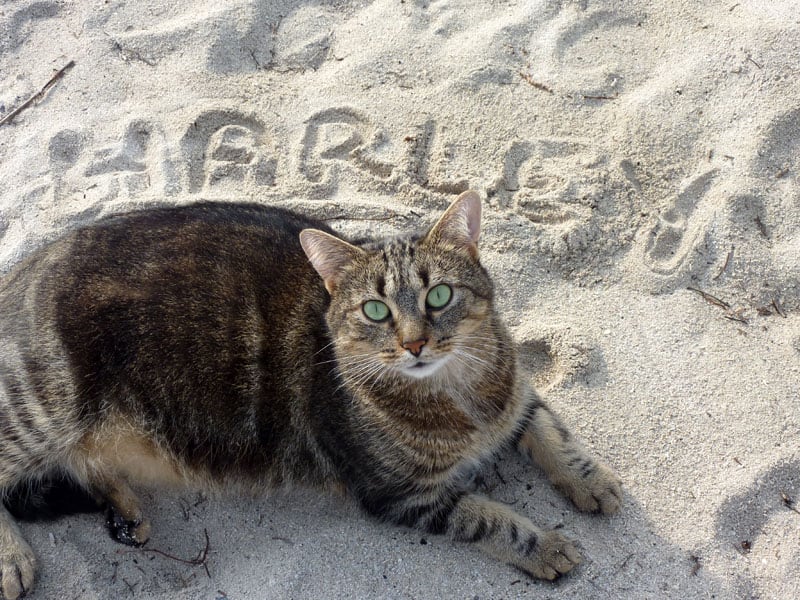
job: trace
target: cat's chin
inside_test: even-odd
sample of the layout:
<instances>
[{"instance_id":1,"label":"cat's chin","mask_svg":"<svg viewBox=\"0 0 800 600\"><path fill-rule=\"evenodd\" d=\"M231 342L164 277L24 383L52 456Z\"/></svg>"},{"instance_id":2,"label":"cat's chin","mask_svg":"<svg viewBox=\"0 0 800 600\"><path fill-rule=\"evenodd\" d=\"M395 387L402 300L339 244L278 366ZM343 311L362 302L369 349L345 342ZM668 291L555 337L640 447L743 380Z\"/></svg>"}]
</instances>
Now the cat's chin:
<instances>
[{"instance_id":1,"label":"cat's chin","mask_svg":"<svg viewBox=\"0 0 800 600\"><path fill-rule=\"evenodd\" d=\"M450 356L444 356L446 357L436 359L429 361L418 361L408 366L398 369L402 374L413 379L422 379L430 377L440 371L449 360Z\"/></svg>"}]
</instances>

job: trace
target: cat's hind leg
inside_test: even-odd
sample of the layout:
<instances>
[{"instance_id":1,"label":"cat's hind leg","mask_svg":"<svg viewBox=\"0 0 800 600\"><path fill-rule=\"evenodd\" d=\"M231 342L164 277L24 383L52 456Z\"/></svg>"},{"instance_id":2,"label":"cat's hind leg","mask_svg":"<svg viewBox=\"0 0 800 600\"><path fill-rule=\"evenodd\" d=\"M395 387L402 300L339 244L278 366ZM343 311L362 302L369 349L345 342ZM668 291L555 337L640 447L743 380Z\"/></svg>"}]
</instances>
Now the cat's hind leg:
<instances>
[{"instance_id":1,"label":"cat's hind leg","mask_svg":"<svg viewBox=\"0 0 800 600\"><path fill-rule=\"evenodd\" d=\"M126 545L137 547L143 546L149 539L151 531L150 521L144 516L139 499L128 483L124 475L120 473L117 464L109 461L107 456L97 454L88 459L84 457L79 461L73 460L72 468L86 484L100 506L106 505L106 524L112 539ZM135 460L135 456L130 459Z\"/></svg>"},{"instance_id":2,"label":"cat's hind leg","mask_svg":"<svg viewBox=\"0 0 800 600\"><path fill-rule=\"evenodd\" d=\"M527 425L523 431L518 443L519 450L525 454L543 469L555 487L567 496L581 510L606 514L614 514L621 508L622 498L621 480L612 469L590 454L550 409L531 391Z\"/></svg>"},{"instance_id":3,"label":"cat's hind leg","mask_svg":"<svg viewBox=\"0 0 800 600\"><path fill-rule=\"evenodd\" d=\"M144 516L139 499L130 484L138 485L179 487L186 482L184 474L171 455L160 447L149 433L129 419L117 416L109 417L92 431L85 435L71 459L71 468L107 506L107 524L112 538L126 545L141 546L147 542L151 533L151 522Z\"/></svg>"},{"instance_id":4,"label":"cat's hind leg","mask_svg":"<svg viewBox=\"0 0 800 600\"><path fill-rule=\"evenodd\" d=\"M142 546L148 541L151 531L151 523L143 514L138 497L122 477L118 477L112 480L105 478L100 482L94 484L93 487L97 492L107 503L106 523L112 538L123 544L138 547Z\"/></svg>"}]
</instances>

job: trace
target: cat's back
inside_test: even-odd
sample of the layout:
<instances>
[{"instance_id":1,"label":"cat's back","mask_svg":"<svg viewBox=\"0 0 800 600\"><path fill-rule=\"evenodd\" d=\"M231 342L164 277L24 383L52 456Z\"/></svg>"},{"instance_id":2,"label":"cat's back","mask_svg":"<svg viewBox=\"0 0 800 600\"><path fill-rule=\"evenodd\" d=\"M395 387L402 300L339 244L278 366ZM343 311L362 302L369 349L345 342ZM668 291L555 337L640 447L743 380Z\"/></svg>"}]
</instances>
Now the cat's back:
<instances>
[{"instance_id":1,"label":"cat's back","mask_svg":"<svg viewBox=\"0 0 800 600\"><path fill-rule=\"evenodd\" d=\"M328 229L324 224L280 208L248 204L202 203L179 207L149 209L112 216L73 231L32 253L0 280L0 331L24 331L31 315L61 326L61 331L69 337L70 324L79 328L103 321L103 315L152 317L161 322L168 318L187 317L195 322L220 310L242 308L241 303L256 302L250 310L289 311L300 302L324 298L324 292L298 241L299 232L306 227Z\"/></svg>"},{"instance_id":2,"label":"cat's back","mask_svg":"<svg viewBox=\"0 0 800 600\"><path fill-rule=\"evenodd\" d=\"M276 445L285 435L285 412L297 410L307 391L315 352L327 343L323 315L328 301L324 286L304 255L297 235L306 227L329 230L324 224L279 208L247 204L202 203L183 207L150 209L110 217L74 231L32 254L0 281L0 363L6 373L24 366L32 385L26 396L44 405L70 405L88 420L114 406L125 414L141 416L172 450L188 459L202 446L217 457L212 470L223 469L242 457L224 449L231 444L255 448L259 438ZM71 391L41 395L30 375L47 370L49 379L66 381ZM265 397L270 397L269 421L258 418L258 408Z\"/></svg>"},{"instance_id":3,"label":"cat's back","mask_svg":"<svg viewBox=\"0 0 800 600\"><path fill-rule=\"evenodd\" d=\"M209 202L177 207L147 209L111 216L67 233L61 238L38 249L0 278L0 300L6 301L37 280L44 289L57 289L64 301L69 280L75 277L89 277L91 281L107 280L126 281L139 280L148 287L175 284L170 274L179 274L185 283L192 283L196 276L209 275L214 271L220 276L224 267L237 263L240 276L249 273L260 275L268 274L278 283L286 276L306 274L314 282L314 274L298 241L298 232L307 227L330 230L325 224L284 209L253 204L215 203Z\"/></svg>"},{"instance_id":4,"label":"cat's back","mask_svg":"<svg viewBox=\"0 0 800 600\"><path fill-rule=\"evenodd\" d=\"M299 232L305 227L328 228L314 220L279 208L251 204L202 203L179 207L148 209L109 217L68 234L57 251L64 259L59 266L64 272L91 276L116 275L126 279L140 279L154 285L159 283L169 286L175 282L171 280L158 281L159 277L179 274L185 283L194 283L197 276L224 275L224 268L236 265L239 275L268 276L278 282L287 275L313 274L298 240Z\"/></svg>"}]
</instances>

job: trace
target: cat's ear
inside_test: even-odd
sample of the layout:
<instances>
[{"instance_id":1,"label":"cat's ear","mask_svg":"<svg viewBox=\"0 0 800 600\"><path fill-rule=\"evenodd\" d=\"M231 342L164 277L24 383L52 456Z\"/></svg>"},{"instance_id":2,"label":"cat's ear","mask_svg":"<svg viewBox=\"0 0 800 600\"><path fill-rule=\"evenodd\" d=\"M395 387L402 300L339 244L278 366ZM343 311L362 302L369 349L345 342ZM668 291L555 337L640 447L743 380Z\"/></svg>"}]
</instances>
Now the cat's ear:
<instances>
[{"instance_id":1,"label":"cat's ear","mask_svg":"<svg viewBox=\"0 0 800 600\"><path fill-rule=\"evenodd\" d=\"M456 248L465 250L474 258L478 257L477 243L480 235L481 201L479 194L471 189L459 195L427 234L426 240L432 243L442 243Z\"/></svg>"},{"instance_id":2,"label":"cat's ear","mask_svg":"<svg viewBox=\"0 0 800 600\"><path fill-rule=\"evenodd\" d=\"M363 254L363 250L325 232L314 229L304 229L299 233L300 243L311 264L324 281L326 289L330 292L334 290L340 281L341 275L345 267Z\"/></svg>"}]
</instances>

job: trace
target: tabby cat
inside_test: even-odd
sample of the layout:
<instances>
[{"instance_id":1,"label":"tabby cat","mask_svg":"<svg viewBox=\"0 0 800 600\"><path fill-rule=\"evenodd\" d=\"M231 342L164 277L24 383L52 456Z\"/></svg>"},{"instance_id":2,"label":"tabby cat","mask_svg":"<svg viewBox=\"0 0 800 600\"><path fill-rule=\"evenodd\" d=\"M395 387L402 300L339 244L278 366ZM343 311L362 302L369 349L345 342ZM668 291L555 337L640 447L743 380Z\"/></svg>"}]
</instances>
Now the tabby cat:
<instances>
[{"instance_id":1,"label":"tabby cat","mask_svg":"<svg viewBox=\"0 0 800 600\"><path fill-rule=\"evenodd\" d=\"M472 544L538 578L555 579L581 561L574 544L556 531L544 531L510 509L470 490L473 470L506 445L517 444L581 510L615 513L621 505L619 477L590 455L532 390L518 364L515 347L493 307L493 283L478 259L480 198L472 191L461 194L428 232L357 243L341 240L323 223L271 206L208 203L146 210L111 217L72 232L19 263L0 283L0 492L7 506L15 492L57 475L107 503L112 534L122 543L142 545L151 531L131 486L176 483L222 488L245 482L256 490L294 484L346 490L366 512L381 519ZM36 558L8 509L0 505L0 585L6 600L17 599L33 585Z\"/></svg>"}]
</instances>

